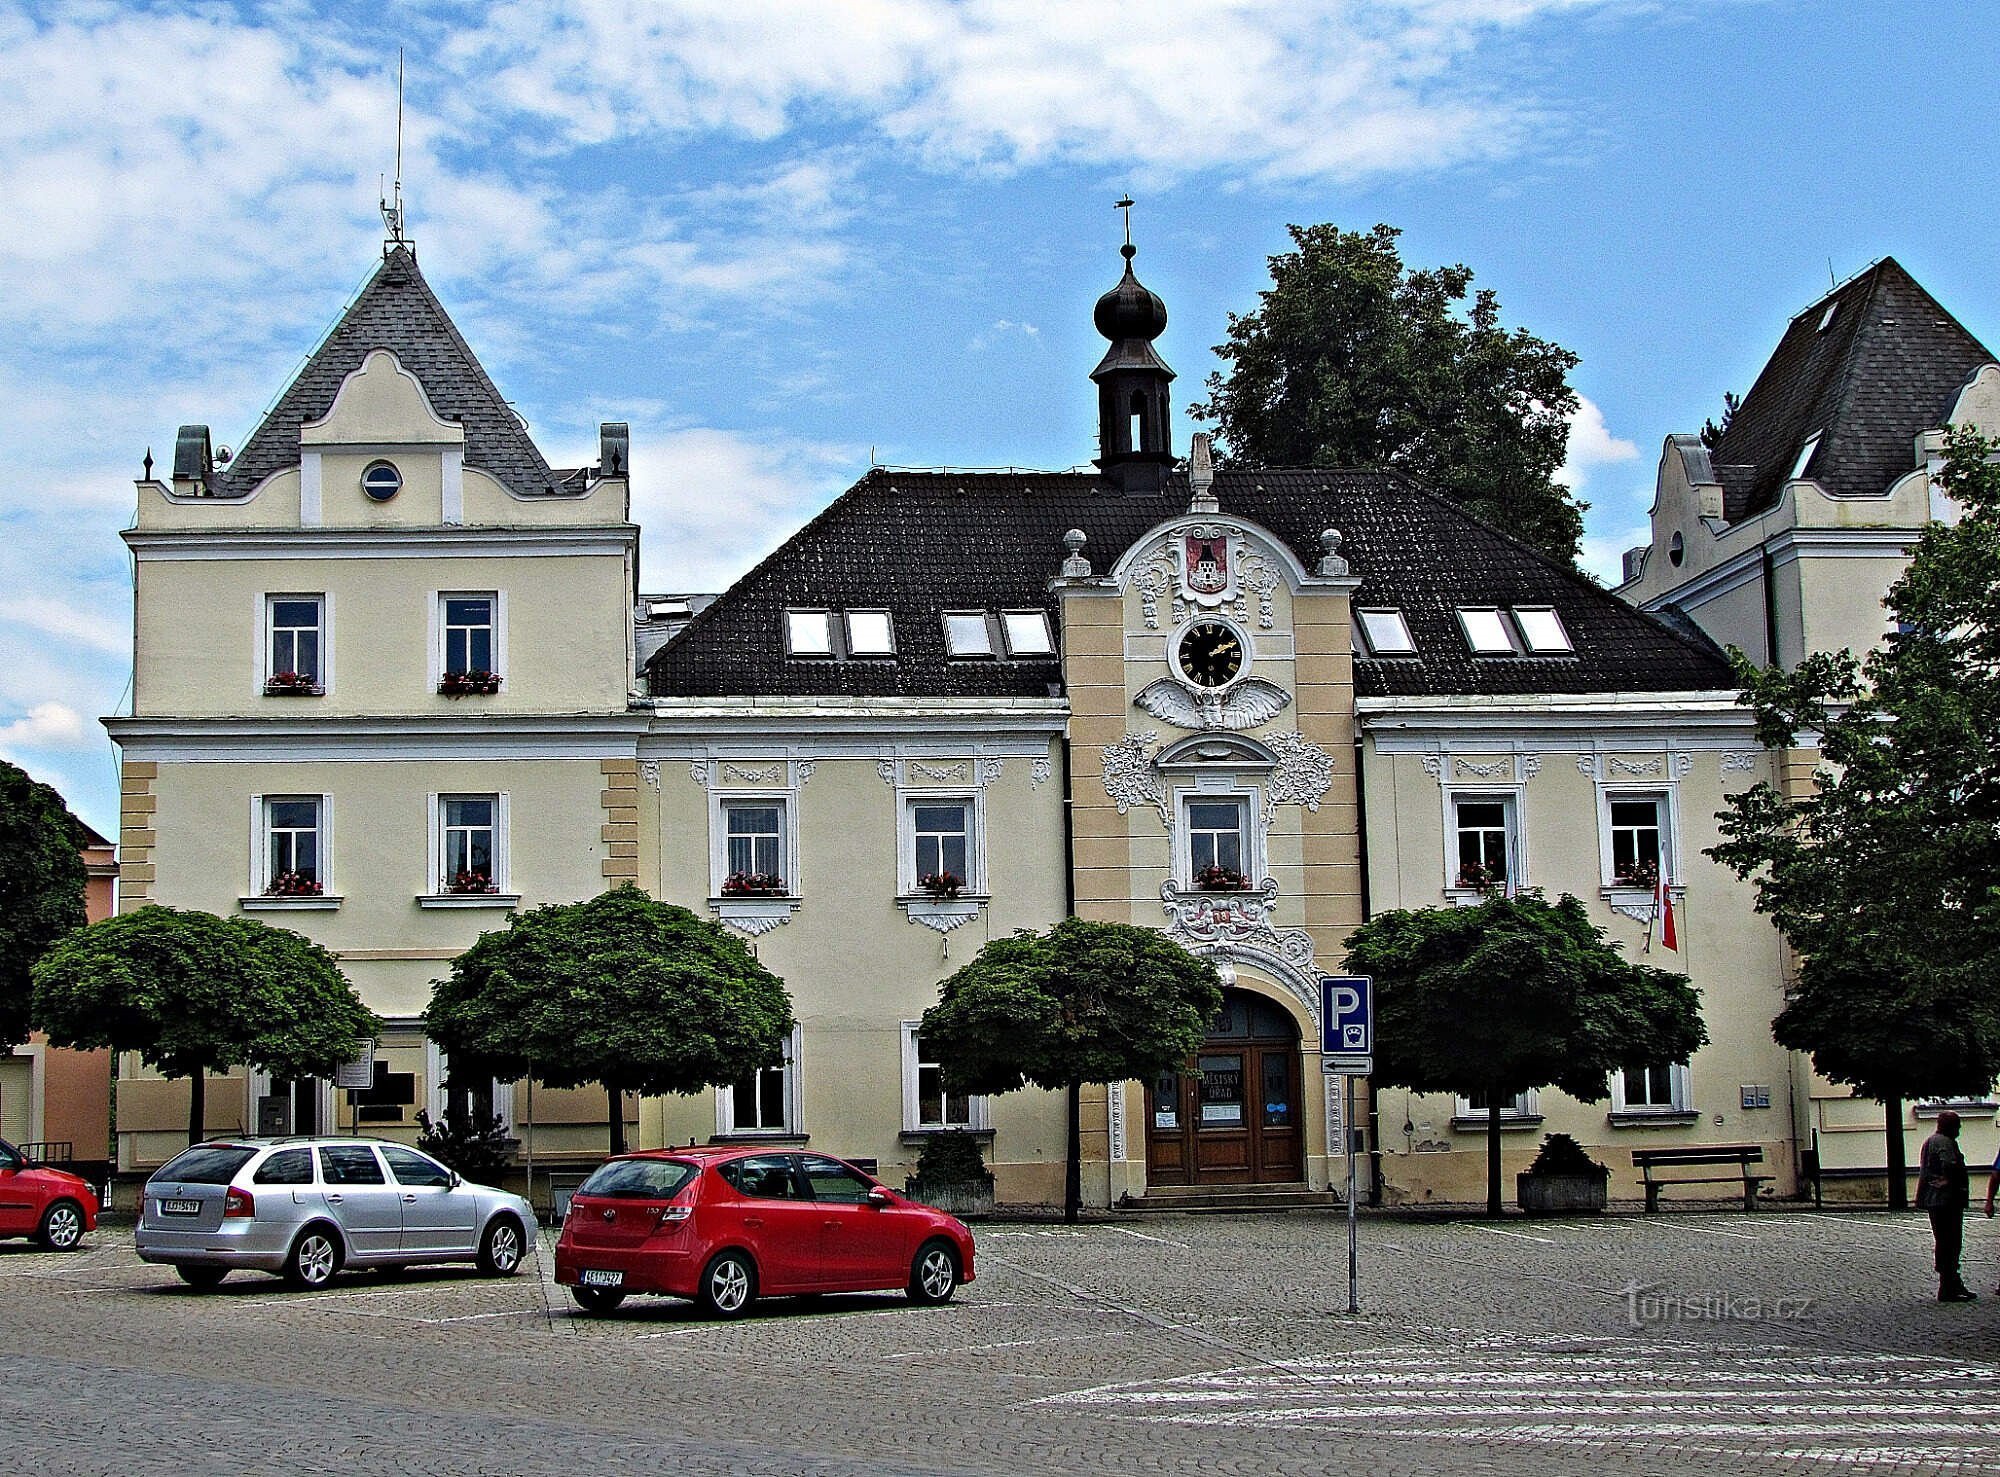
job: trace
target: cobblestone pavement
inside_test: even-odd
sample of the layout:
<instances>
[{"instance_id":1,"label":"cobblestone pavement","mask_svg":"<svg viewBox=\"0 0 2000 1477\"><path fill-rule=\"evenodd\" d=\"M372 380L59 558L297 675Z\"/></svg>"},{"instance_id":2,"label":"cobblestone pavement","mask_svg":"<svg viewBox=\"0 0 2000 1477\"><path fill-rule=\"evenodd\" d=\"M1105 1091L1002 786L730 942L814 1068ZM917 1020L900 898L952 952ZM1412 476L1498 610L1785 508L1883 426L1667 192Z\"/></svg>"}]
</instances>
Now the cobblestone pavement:
<instances>
[{"instance_id":1,"label":"cobblestone pavement","mask_svg":"<svg viewBox=\"0 0 2000 1477\"><path fill-rule=\"evenodd\" d=\"M613 1320L579 1318L550 1278L550 1249L511 1281L456 1272L350 1276L315 1294L243 1273L204 1295L135 1260L128 1232L100 1231L74 1256L0 1243L0 1471L407 1473L1147 1473L1587 1473L2000 1472L2000 1299L1947 1307L1932 1301L1926 1224L1916 1215L1785 1211L1754 1215L1685 1212L1552 1223L1371 1219L1363 1223L1361 1316L1346 1316L1344 1221L1321 1213L981 1228L979 1280L939 1310L880 1296L773 1302L742 1324L708 1324L674 1301L634 1300ZM1969 1268L1989 1287L2000 1264L2000 1228L1970 1225Z\"/></svg>"}]
</instances>

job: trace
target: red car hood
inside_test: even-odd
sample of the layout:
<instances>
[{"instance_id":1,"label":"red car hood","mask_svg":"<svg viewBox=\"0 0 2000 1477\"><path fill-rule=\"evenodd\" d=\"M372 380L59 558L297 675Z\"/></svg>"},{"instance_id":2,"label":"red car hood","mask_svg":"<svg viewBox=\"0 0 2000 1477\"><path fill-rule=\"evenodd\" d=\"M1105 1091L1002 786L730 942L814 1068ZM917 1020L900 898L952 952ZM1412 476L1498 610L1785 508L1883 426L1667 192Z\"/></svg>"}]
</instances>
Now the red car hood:
<instances>
[{"instance_id":1,"label":"red car hood","mask_svg":"<svg viewBox=\"0 0 2000 1477\"><path fill-rule=\"evenodd\" d=\"M16 1179L20 1182L45 1188L49 1190L70 1193L93 1194L87 1181L73 1174L42 1166L32 1166L19 1172Z\"/></svg>"}]
</instances>

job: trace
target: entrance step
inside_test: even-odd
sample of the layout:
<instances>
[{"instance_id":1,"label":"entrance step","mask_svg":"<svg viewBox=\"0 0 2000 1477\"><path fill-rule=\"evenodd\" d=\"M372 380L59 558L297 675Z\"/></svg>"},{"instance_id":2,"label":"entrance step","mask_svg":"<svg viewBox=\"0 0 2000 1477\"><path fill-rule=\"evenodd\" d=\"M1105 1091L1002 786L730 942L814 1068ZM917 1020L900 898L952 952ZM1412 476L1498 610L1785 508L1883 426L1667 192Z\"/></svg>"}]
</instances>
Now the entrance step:
<instances>
[{"instance_id":1,"label":"entrance step","mask_svg":"<svg viewBox=\"0 0 2000 1477\"><path fill-rule=\"evenodd\" d=\"M1130 1212L1211 1213L1305 1209L1324 1209L1344 1205L1340 1197L1330 1191L1312 1191L1304 1182L1255 1185L1212 1185L1151 1187L1143 1196L1127 1200L1117 1208Z\"/></svg>"}]
</instances>

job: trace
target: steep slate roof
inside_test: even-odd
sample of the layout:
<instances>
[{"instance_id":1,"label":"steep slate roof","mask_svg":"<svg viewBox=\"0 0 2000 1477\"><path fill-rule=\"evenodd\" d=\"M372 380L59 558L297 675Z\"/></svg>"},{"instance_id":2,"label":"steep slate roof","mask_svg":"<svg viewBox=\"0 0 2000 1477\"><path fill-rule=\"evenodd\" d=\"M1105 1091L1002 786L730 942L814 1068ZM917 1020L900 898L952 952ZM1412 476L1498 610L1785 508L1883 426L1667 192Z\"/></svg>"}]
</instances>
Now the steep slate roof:
<instances>
[{"instance_id":1,"label":"steep slate roof","mask_svg":"<svg viewBox=\"0 0 2000 1477\"><path fill-rule=\"evenodd\" d=\"M1710 457L1724 489L1724 516L1732 523L1774 506L1808 435L1824 433L1805 472L1835 496L1880 496L1895 478L1912 469L1915 436L1943 424L1958 390L1977 368L1995 357L1891 258L1884 258L1795 317ZM1823 332L1819 325L1830 303L1836 312Z\"/></svg>"},{"instance_id":2,"label":"steep slate roof","mask_svg":"<svg viewBox=\"0 0 2000 1477\"><path fill-rule=\"evenodd\" d=\"M420 380L438 416L465 426L465 464L493 476L519 495L545 493L563 480L548 465L419 272L413 251L399 243L385 251L383 263L231 462L214 476L217 495L243 495L274 473L300 464L300 427L326 416L343 381L373 349L387 348Z\"/></svg>"},{"instance_id":3,"label":"steep slate roof","mask_svg":"<svg viewBox=\"0 0 2000 1477\"><path fill-rule=\"evenodd\" d=\"M1047 609L1054 627L1056 606L1046 587L1063 559L1062 533L1080 527L1088 538L1083 552L1101 575L1151 526L1186 512L1189 496L1183 473L1161 495L1122 497L1107 491L1095 474L913 472L875 469L701 613L647 664L656 696L778 695L1043 697L1061 693L1058 661L950 658L940 619L946 610ZM1361 582L1355 604L1401 608L1419 653L1415 658L1356 659L1356 688L1360 696L1734 690L1722 653L1697 632L1640 613L1577 573L1559 565L1394 472L1217 471L1213 485L1223 513L1258 523L1280 538L1309 569L1321 557L1320 530L1332 526L1344 535L1340 552ZM783 612L799 608L890 609L898 651L895 659L790 658L784 650ZM1568 657L1473 657L1458 624L1456 606L1553 605L1570 634L1576 655Z\"/></svg>"}]
</instances>

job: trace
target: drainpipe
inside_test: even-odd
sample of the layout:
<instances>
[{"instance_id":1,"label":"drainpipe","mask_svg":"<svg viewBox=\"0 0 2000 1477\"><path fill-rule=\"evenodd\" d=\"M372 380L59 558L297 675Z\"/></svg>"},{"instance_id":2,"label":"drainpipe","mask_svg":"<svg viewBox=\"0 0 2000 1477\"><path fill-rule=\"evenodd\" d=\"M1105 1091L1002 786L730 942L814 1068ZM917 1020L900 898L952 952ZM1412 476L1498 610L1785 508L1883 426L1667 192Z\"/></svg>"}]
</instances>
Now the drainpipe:
<instances>
[{"instance_id":1,"label":"drainpipe","mask_svg":"<svg viewBox=\"0 0 2000 1477\"><path fill-rule=\"evenodd\" d=\"M1354 747L1355 755L1357 838L1360 872L1359 881L1363 921L1372 915L1368 855L1368 836L1365 788L1362 782L1362 763L1364 755L1364 741L1358 730ZM1379 1209L1383 1197L1378 1096L1372 1077L1368 1084L1368 1105L1365 1140L1369 1169L1368 1204ZM1354 1127L1346 1125L1346 1131L1351 1134Z\"/></svg>"},{"instance_id":2,"label":"drainpipe","mask_svg":"<svg viewBox=\"0 0 2000 1477\"><path fill-rule=\"evenodd\" d=\"M1763 607L1766 647L1766 665L1776 667L1780 665L1778 642L1778 618L1775 585L1775 565L1767 543L1759 547L1763 592Z\"/></svg>"}]
</instances>

